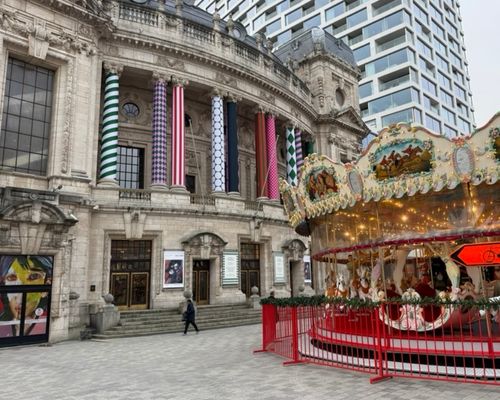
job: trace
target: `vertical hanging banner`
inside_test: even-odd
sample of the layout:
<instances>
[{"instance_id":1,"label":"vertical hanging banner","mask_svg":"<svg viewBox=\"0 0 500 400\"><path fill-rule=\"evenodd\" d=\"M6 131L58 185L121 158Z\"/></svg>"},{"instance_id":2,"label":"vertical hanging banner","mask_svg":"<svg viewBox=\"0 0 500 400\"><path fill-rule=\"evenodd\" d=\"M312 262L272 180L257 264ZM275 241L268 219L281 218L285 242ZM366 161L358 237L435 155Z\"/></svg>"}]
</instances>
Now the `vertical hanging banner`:
<instances>
[{"instance_id":1,"label":"vertical hanging banner","mask_svg":"<svg viewBox=\"0 0 500 400\"><path fill-rule=\"evenodd\" d=\"M163 271L163 288L184 288L184 251L170 251L164 250Z\"/></svg>"},{"instance_id":2,"label":"vertical hanging banner","mask_svg":"<svg viewBox=\"0 0 500 400\"><path fill-rule=\"evenodd\" d=\"M304 255L303 259L304 271L304 282L307 283L311 283L312 281L312 277L311 260L309 255Z\"/></svg>"},{"instance_id":3,"label":"vertical hanging banner","mask_svg":"<svg viewBox=\"0 0 500 400\"><path fill-rule=\"evenodd\" d=\"M223 251L222 278L222 285L237 285L239 282L239 251Z\"/></svg>"},{"instance_id":4,"label":"vertical hanging banner","mask_svg":"<svg viewBox=\"0 0 500 400\"><path fill-rule=\"evenodd\" d=\"M279 252L273 252L274 264L274 282L277 283L286 283L285 277L284 258L284 254Z\"/></svg>"}]
</instances>

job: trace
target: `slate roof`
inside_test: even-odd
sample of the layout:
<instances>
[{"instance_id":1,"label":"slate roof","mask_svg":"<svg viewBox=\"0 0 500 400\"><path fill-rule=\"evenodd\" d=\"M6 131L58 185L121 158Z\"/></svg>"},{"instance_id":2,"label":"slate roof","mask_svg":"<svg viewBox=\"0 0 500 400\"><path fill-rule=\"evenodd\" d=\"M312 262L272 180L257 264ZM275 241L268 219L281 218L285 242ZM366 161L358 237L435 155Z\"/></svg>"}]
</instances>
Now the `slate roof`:
<instances>
[{"instance_id":1,"label":"slate roof","mask_svg":"<svg viewBox=\"0 0 500 400\"><path fill-rule=\"evenodd\" d=\"M325 51L333 55L342 60L352 67L357 69L357 65L352 51L349 46L339 39L326 32L320 28L313 28L305 32L296 38L280 46L274 53L283 62L288 62L290 59L299 62L315 51L315 45Z\"/></svg>"}]
</instances>

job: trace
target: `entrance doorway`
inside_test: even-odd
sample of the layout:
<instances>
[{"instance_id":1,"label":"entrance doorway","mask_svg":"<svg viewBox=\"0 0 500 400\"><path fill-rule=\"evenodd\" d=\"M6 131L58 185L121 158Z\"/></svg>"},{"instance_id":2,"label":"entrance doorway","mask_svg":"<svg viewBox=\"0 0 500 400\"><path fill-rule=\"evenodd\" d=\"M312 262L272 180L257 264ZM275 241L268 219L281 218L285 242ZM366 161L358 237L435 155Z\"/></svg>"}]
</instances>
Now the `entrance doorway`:
<instances>
[{"instance_id":1,"label":"entrance doorway","mask_svg":"<svg viewBox=\"0 0 500 400\"><path fill-rule=\"evenodd\" d=\"M251 296L251 289L254 285L259 288L259 296L261 291L260 284L260 245L252 243L241 243L241 272L240 276L241 282L241 291L245 294L247 298Z\"/></svg>"},{"instance_id":2,"label":"entrance doorway","mask_svg":"<svg viewBox=\"0 0 500 400\"><path fill-rule=\"evenodd\" d=\"M5 283L0 286L0 347L13 345L39 343L48 341L49 331L51 295L51 284L53 276L53 256L5 255L0 255L0 282Z\"/></svg>"},{"instance_id":3,"label":"entrance doorway","mask_svg":"<svg viewBox=\"0 0 500 400\"><path fill-rule=\"evenodd\" d=\"M120 310L147 309L149 306L150 289L149 288L151 265L151 249L152 245L151 241L139 241L113 240L111 246L111 265L110 292L114 297L114 303Z\"/></svg>"},{"instance_id":4,"label":"entrance doorway","mask_svg":"<svg viewBox=\"0 0 500 400\"><path fill-rule=\"evenodd\" d=\"M209 290L210 276L209 272L210 266L210 260L195 260L193 263L193 298L198 305L205 305L209 304Z\"/></svg>"}]
</instances>

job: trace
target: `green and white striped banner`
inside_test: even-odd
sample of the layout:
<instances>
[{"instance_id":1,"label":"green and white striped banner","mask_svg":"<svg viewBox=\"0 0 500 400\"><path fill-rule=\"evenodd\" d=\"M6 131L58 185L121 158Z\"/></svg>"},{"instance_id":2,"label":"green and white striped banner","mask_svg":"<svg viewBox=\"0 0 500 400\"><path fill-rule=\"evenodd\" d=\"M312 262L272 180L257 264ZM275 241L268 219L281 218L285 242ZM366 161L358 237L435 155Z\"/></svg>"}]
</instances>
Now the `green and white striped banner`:
<instances>
[{"instance_id":1,"label":"green and white striped banner","mask_svg":"<svg viewBox=\"0 0 500 400\"><path fill-rule=\"evenodd\" d=\"M287 180L290 185L297 186L297 175L296 154L296 150L294 128L289 126L286 130L286 147L287 153L286 151L287 169Z\"/></svg>"},{"instance_id":2,"label":"green and white striped banner","mask_svg":"<svg viewBox=\"0 0 500 400\"><path fill-rule=\"evenodd\" d=\"M117 166L118 129L119 95L119 76L112 72L107 74L105 79L103 117L101 143L100 168L100 179L106 178L116 180Z\"/></svg>"}]
</instances>

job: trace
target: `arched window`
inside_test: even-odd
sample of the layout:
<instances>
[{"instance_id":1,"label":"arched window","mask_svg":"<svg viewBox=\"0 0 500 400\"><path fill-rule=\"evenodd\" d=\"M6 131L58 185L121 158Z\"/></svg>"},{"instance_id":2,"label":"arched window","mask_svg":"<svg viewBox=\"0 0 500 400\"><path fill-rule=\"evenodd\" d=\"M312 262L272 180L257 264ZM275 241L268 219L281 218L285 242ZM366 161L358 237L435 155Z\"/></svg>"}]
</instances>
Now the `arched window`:
<instances>
[{"instance_id":1,"label":"arched window","mask_svg":"<svg viewBox=\"0 0 500 400\"><path fill-rule=\"evenodd\" d=\"M344 104L345 100L345 96L342 90L341 89L337 89L335 93L335 97L337 106L342 107Z\"/></svg>"}]
</instances>

